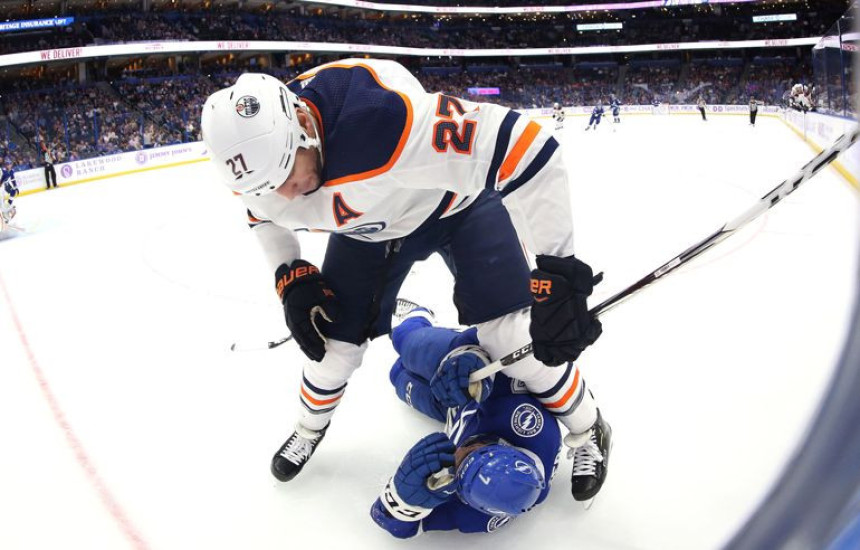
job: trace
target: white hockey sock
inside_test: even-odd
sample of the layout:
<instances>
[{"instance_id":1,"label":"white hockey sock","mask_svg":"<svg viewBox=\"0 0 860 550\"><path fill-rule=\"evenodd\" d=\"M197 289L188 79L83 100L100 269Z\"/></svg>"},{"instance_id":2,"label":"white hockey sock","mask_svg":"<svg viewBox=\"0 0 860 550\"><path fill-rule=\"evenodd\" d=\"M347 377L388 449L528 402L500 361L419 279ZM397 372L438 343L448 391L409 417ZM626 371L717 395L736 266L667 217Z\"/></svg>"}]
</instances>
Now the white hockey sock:
<instances>
[{"instance_id":1,"label":"white hockey sock","mask_svg":"<svg viewBox=\"0 0 860 550\"><path fill-rule=\"evenodd\" d=\"M326 345L326 355L321 362L308 361L304 367L300 395L301 409L299 421L302 427L318 432L328 424L344 394L349 377L360 364L367 345L357 346L344 342L330 339Z\"/></svg>"},{"instance_id":2,"label":"white hockey sock","mask_svg":"<svg viewBox=\"0 0 860 550\"><path fill-rule=\"evenodd\" d=\"M570 363L556 367L546 366L532 356L528 356L507 367L503 372L508 376L523 381L528 389L544 406L551 413L574 434L582 434L590 430L597 418L597 407L593 397L586 387L585 381L576 367ZM530 315L529 310L525 309L482 324L478 325L478 338L481 345L490 355L491 359L495 360L528 343L531 339L529 332Z\"/></svg>"}]
</instances>

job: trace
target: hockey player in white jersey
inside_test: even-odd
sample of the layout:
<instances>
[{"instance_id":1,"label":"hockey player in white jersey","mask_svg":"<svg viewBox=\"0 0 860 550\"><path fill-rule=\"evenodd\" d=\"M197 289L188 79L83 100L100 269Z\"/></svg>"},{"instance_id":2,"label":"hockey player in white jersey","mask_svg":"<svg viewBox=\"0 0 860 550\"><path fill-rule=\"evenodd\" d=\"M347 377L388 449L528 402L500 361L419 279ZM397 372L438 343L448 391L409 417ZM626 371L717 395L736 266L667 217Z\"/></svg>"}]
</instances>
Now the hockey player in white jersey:
<instances>
[{"instance_id":1,"label":"hockey player in white jersey","mask_svg":"<svg viewBox=\"0 0 860 550\"><path fill-rule=\"evenodd\" d=\"M565 114L562 108L559 103L554 103L553 110L553 118L555 122L555 131L563 130Z\"/></svg>"},{"instance_id":2,"label":"hockey player in white jersey","mask_svg":"<svg viewBox=\"0 0 860 550\"><path fill-rule=\"evenodd\" d=\"M794 109L805 113L811 110L812 106L811 95L811 91L810 87L801 83L795 83L790 90L790 98L789 105Z\"/></svg>"},{"instance_id":3,"label":"hockey player in white jersey","mask_svg":"<svg viewBox=\"0 0 860 550\"><path fill-rule=\"evenodd\" d=\"M368 340L388 332L397 293L412 264L437 251L446 261L455 277L454 298L462 325L473 325L490 358L497 359L532 341L535 353L506 368L506 375L522 380L530 392L570 430L564 440L570 448L586 444L597 418L597 405L571 362L602 333L601 325L585 305L596 281L591 268L573 255L573 233L567 175L557 141L537 123L506 108L425 92L413 75L394 61L355 59L326 64L299 76L287 87L268 75L244 74L233 86L210 95L203 108L201 126L205 142L222 177L247 207L250 223L271 264L288 327L307 358L300 390L301 409L294 432L273 457L271 471L278 480L289 481L304 467L325 434L353 371L361 364ZM296 232L306 230L331 232L321 270L303 259ZM520 240L536 255L537 268L530 273Z\"/></svg>"}]
</instances>

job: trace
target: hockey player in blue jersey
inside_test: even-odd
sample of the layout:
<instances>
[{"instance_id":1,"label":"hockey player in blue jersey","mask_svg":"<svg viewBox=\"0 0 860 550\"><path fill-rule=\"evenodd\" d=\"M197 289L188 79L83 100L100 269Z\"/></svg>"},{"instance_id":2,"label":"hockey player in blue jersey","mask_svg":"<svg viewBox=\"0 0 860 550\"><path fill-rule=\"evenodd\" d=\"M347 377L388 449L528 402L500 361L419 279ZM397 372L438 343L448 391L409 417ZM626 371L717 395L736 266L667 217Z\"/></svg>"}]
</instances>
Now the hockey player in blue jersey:
<instances>
[{"instance_id":1,"label":"hockey player in blue jersey","mask_svg":"<svg viewBox=\"0 0 860 550\"><path fill-rule=\"evenodd\" d=\"M586 131L592 128L592 125L596 129L599 124L604 113L605 112L601 101L598 102L592 111L590 120L588 125L585 129Z\"/></svg>"},{"instance_id":2,"label":"hockey player in blue jersey","mask_svg":"<svg viewBox=\"0 0 860 550\"><path fill-rule=\"evenodd\" d=\"M3 217L4 221L8 223L16 215L16 209L13 204L13 200L18 194L18 187L12 163L7 159L4 163L0 176L0 206L0 213Z\"/></svg>"},{"instance_id":3,"label":"hockey player in blue jersey","mask_svg":"<svg viewBox=\"0 0 860 550\"><path fill-rule=\"evenodd\" d=\"M613 93L610 97L609 106L611 110L614 124L620 123L620 107L622 103L620 101Z\"/></svg>"},{"instance_id":4,"label":"hockey player in blue jersey","mask_svg":"<svg viewBox=\"0 0 860 550\"><path fill-rule=\"evenodd\" d=\"M399 398L412 407L439 421L447 421L446 434L439 432L424 437L409 450L395 474L371 508L371 516L375 522L398 538L412 537L422 531L441 530L458 530L462 532L491 532L540 503L547 497L560 453L561 433L558 424L539 401L530 395L523 384L500 373L494 379L483 379L478 403L467 392L469 374L490 361L479 345L475 329L459 331L431 326L432 313L418 307L392 333L393 345L400 356L389 373ZM607 471L612 430L598 412L597 426L588 444L573 452L572 492L575 499L582 501L592 499L602 487Z\"/></svg>"}]
</instances>

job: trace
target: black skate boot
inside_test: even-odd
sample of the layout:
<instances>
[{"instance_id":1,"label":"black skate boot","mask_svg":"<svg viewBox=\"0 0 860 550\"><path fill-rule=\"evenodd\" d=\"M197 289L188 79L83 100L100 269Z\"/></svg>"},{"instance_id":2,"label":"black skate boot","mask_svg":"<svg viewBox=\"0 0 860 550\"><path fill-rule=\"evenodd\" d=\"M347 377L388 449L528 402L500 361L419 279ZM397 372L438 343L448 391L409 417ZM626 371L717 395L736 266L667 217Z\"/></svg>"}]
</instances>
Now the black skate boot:
<instances>
[{"instance_id":1,"label":"black skate boot","mask_svg":"<svg viewBox=\"0 0 860 550\"><path fill-rule=\"evenodd\" d=\"M273 457L271 464L271 471L275 478L282 482L290 481L298 474L309 460L318 445L322 440L328 428L328 424L320 431L308 430L297 423L296 430Z\"/></svg>"},{"instance_id":2,"label":"black skate boot","mask_svg":"<svg viewBox=\"0 0 860 550\"><path fill-rule=\"evenodd\" d=\"M583 445L569 450L568 457L573 457L573 468L571 478L571 492L576 501L587 501L595 497L600 490L606 478L611 447L611 427L603 419L598 408L598 415L595 424L592 428L590 437Z\"/></svg>"}]
</instances>

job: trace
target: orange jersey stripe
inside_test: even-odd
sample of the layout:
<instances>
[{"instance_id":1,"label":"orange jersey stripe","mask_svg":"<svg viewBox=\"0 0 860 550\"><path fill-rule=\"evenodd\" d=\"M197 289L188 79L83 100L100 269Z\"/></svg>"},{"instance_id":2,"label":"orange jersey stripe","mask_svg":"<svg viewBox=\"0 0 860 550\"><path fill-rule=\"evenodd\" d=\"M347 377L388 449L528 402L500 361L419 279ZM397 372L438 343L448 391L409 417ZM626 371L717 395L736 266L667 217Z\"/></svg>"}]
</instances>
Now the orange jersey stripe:
<instances>
[{"instance_id":1,"label":"orange jersey stripe","mask_svg":"<svg viewBox=\"0 0 860 550\"><path fill-rule=\"evenodd\" d=\"M301 391L301 395L307 400L313 404L319 406L321 406L329 404L339 400L342 396L342 393L334 398L323 400L319 400L312 397L302 386Z\"/></svg>"},{"instance_id":2,"label":"orange jersey stripe","mask_svg":"<svg viewBox=\"0 0 860 550\"><path fill-rule=\"evenodd\" d=\"M570 400L573 395L579 386L579 382L580 374L577 367L575 374L573 382L571 386L565 394L558 400L552 403L545 403L544 406L551 408L559 408L565 405L568 400Z\"/></svg>"},{"instance_id":3,"label":"orange jersey stripe","mask_svg":"<svg viewBox=\"0 0 860 550\"><path fill-rule=\"evenodd\" d=\"M498 181L500 182L505 180L513 174L521 160L539 132L540 128L538 122L530 121L512 149L505 159L500 168Z\"/></svg>"},{"instance_id":4,"label":"orange jersey stripe","mask_svg":"<svg viewBox=\"0 0 860 550\"><path fill-rule=\"evenodd\" d=\"M454 193L451 198L448 204L440 216L443 215L449 211L454 202L457 197L457 193Z\"/></svg>"}]
</instances>

